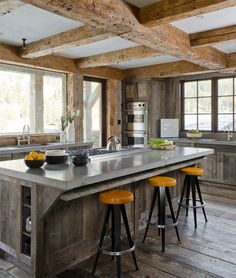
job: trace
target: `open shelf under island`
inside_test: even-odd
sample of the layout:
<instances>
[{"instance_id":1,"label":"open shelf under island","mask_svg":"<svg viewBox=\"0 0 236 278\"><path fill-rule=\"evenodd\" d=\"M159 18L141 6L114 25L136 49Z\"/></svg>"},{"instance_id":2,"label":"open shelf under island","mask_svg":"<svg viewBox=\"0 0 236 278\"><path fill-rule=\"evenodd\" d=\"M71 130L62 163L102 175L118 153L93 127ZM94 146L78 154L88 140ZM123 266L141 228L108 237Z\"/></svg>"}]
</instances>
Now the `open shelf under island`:
<instances>
[{"instance_id":1,"label":"open shelf under island","mask_svg":"<svg viewBox=\"0 0 236 278\"><path fill-rule=\"evenodd\" d=\"M121 152L120 155L106 157L105 155L98 158L92 158L90 163L83 167L76 167L69 163L61 165L45 165L38 169L28 169L25 165L23 160L16 160L0 162L0 192L1 196L0 211L1 218L0 249L12 257L17 265L32 273L34 278L51 277L89 257L96 252L96 244L99 234L105 207L98 202L98 193L112 188L123 187L133 192L135 197L134 203L127 206L127 211L131 230L134 235L144 227L151 200L150 195L153 188L145 186L147 178L164 173L176 177L178 184L171 193L173 198L179 196L182 184L182 177L177 170L183 167L200 163L204 157L213 154L214 150L201 148L178 147L174 150L163 151L151 150L135 150L127 152ZM31 232L26 230L26 220L30 218L32 222Z\"/></svg>"}]
</instances>

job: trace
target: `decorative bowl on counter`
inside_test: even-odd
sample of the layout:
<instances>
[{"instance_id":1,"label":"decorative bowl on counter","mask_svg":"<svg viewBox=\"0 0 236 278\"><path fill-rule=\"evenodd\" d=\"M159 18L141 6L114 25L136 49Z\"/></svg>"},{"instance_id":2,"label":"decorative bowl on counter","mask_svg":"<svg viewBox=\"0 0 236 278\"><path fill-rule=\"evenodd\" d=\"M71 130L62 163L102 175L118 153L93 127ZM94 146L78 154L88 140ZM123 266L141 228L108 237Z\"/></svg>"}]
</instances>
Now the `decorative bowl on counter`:
<instances>
[{"instance_id":1,"label":"decorative bowl on counter","mask_svg":"<svg viewBox=\"0 0 236 278\"><path fill-rule=\"evenodd\" d=\"M26 166L30 168L38 168L42 167L45 161L46 160L24 160Z\"/></svg>"},{"instance_id":2,"label":"decorative bowl on counter","mask_svg":"<svg viewBox=\"0 0 236 278\"><path fill-rule=\"evenodd\" d=\"M42 153L38 153L34 151L31 152L27 155L25 156L24 161L26 166L30 168L38 168L42 167L45 161L45 155Z\"/></svg>"},{"instance_id":3,"label":"decorative bowl on counter","mask_svg":"<svg viewBox=\"0 0 236 278\"><path fill-rule=\"evenodd\" d=\"M46 162L49 164L55 164L66 163L68 160L68 154L64 155L58 156L54 156L46 155Z\"/></svg>"},{"instance_id":4,"label":"decorative bowl on counter","mask_svg":"<svg viewBox=\"0 0 236 278\"><path fill-rule=\"evenodd\" d=\"M86 152L83 152L79 154L78 154L74 157L73 157L72 161L75 166L84 166L88 164L90 162L89 153L85 151Z\"/></svg>"},{"instance_id":5,"label":"decorative bowl on counter","mask_svg":"<svg viewBox=\"0 0 236 278\"><path fill-rule=\"evenodd\" d=\"M45 152L46 158L46 162L49 164L55 164L66 163L68 160L68 152L67 154L65 150L49 150Z\"/></svg>"},{"instance_id":6,"label":"decorative bowl on counter","mask_svg":"<svg viewBox=\"0 0 236 278\"><path fill-rule=\"evenodd\" d=\"M194 131L190 131L186 133L186 136L189 138L195 139L196 138L201 138L202 136L202 132L197 131L193 132Z\"/></svg>"}]
</instances>

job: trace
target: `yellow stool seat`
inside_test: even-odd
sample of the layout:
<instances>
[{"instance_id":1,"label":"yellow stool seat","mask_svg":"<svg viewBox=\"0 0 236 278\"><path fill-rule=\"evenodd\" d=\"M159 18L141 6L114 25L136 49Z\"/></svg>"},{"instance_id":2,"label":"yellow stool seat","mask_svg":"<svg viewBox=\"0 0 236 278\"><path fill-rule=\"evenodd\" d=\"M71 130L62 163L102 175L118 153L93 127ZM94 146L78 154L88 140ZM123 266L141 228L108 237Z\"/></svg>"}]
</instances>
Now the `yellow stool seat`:
<instances>
[{"instance_id":1,"label":"yellow stool seat","mask_svg":"<svg viewBox=\"0 0 236 278\"><path fill-rule=\"evenodd\" d=\"M204 174L204 170L202 168L194 167L185 167L187 168L183 168L180 170L183 174L193 176L202 176Z\"/></svg>"},{"instance_id":2,"label":"yellow stool seat","mask_svg":"<svg viewBox=\"0 0 236 278\"><path fill-rule=\"evenodd\" d=\"M148 184L152 186L171 187L175 187L176 185L176 179L174 178L163 176L154 176L156 177L152 177L148 179Z\"/></svg>"},{"instance_id":3,"label":"yellow stool seat","mask_svg":"<svg viewBox=\"0 0 236 278\"><path fill-rule=\"evenodd\" d=\"M112 205L118 205L127 204L133 201L134 197L132 192L125 190L110 190L112 191L107 191L99 194L99 199L101 203Z\"/></svg>"}]
</instances>

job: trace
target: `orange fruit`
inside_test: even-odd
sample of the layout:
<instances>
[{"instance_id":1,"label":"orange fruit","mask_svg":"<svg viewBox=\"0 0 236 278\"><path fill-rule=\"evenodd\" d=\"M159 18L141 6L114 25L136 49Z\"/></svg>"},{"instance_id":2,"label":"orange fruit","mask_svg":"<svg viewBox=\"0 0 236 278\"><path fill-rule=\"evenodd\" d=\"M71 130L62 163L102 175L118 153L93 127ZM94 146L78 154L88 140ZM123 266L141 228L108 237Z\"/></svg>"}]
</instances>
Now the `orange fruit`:
<instances>
[{"instance_id":1,"label":"orange fruit","mask_svg":"<svg viewBox=\"0 0 236 278\"><path fill-rule=\"evenodd\" d=\"M36 159L37 161L38 153L34 151L33 151L32 152L31 151L29 155L31 155L35 161Z\"/></svg>"},{"instance_id":2,"label":"orange fruit","mask_svg":"<svg viewBox=\"0 0 236 278\"><path fill-rule=\"evenodd\" d=\"M30 154L25 156L25 160L34 160L34 159Z\"/></svg>"},{"instance_id":3,"label":"orange fruit","mask_svg":"<svg viewBox=\"0 0 236 278\"><path fill-rule=\"evenodd\" d=\"M46 158L44 154L43 153L40 153L39 155L38 153L37 160L45 160Z\"/></svg>"}]
</instances>

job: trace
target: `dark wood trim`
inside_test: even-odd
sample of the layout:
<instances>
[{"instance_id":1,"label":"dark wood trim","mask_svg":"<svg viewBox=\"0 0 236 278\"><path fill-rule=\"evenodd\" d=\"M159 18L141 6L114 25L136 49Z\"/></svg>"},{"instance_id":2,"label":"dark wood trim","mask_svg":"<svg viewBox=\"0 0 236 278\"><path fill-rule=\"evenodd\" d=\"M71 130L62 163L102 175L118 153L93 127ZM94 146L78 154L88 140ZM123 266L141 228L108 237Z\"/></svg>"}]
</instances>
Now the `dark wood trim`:
<instances>
[{"instance_id":1,"label":"dark wood trim","mask_svg":"<svg viewBox=\"0 0 236 278\"><path fill-rule=\"evenodd\" d=\"M107 92L107 84L106 79L96 78L97 77L84 76L83 80L86 81L101 83L102 89L102 93L101 91L102 97L102 146L106 146L107 142Z\"/></svg>"}]
</instances>

